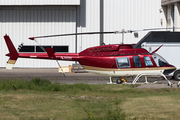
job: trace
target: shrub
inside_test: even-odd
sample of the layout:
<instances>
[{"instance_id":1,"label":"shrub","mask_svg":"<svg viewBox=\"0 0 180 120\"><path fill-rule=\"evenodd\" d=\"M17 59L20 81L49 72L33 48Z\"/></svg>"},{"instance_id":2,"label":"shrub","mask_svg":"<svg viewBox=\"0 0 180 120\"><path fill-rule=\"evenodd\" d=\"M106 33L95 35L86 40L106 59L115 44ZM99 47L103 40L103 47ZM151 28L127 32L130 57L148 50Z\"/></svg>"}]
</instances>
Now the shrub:
<instances>
[{"instance_id":1,"label":"shrub","mask_svg":"<svg viewBox=\"0 0 180 120\"><path fill-rule=\"evenodd\" d=\"M38 77L39 78L33 78L33 79L29 81L17 80L4 80L0 81L0 90L16 90L23 89L28 90L45 91L52 91L59 92L57 91L66 92L68 91L72 93L72 92L75 93L78 91L83 91L83 92L87 91L91 91L92 89L90 85L84 84L76 84L70 85L64 84L62 85L58 83L52 83L48 80L44 79L42 79Z\"/></svg>"}]
</instances>

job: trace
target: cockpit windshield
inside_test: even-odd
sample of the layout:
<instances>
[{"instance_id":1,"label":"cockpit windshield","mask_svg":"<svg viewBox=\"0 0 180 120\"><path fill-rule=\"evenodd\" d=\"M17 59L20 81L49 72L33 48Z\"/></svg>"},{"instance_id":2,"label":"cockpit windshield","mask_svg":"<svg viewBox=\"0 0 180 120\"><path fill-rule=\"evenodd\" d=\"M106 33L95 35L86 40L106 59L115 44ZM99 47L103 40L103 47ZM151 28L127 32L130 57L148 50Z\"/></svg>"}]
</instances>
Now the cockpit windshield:
<instances>
[{"instance_id":1,"label":"cockpit windshield","mask_svg":"<svg viewBox=\"0 0 180 120\"><path fill-rule=\"evenodd\" d=\"M156 53L155 53L153 54L152 55L152 56L157 66L161 67L165 66L169 64L163 57Z\"/></svg>"}]
</instances>

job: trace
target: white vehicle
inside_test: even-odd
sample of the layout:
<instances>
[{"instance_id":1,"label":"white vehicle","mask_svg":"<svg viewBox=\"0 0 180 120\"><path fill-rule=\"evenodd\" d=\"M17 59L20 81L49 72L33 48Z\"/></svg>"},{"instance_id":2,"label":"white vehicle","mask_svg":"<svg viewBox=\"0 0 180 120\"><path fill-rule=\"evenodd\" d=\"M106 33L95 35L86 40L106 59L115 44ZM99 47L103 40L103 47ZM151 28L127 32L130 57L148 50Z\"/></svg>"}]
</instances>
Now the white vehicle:
<instances>
[{"instance_id":1,"label":"white vehicle","mask_svg":"<svg viewBox=\"0 0 180 120\"><path fill-rule=\"evenodd\" d=\"M156 53L161 55L166 60L171 64L172 64L177 68L176 71L175 71L172 73L165 76L171 76L174 78L172 79L179 80L180 80L180 54L179 56L180 52L180 42L171 42L165 43L167 42L161 43L163 42L159 43L161 42L157 43L159 42L145 42L141 44L141 47L145 49L150 52L154 51L158 47L162 45L163 45Z\"/></svg>"}]
</instances>

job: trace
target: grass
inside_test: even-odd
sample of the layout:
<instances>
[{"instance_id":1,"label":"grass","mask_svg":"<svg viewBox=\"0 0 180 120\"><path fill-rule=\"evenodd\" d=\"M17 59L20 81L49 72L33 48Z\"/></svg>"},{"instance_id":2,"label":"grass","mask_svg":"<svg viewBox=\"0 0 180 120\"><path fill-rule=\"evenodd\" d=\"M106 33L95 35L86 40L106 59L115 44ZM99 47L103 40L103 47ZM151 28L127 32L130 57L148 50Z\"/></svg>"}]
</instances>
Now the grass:
<instances>
[{"instance_id":1,"label":"grass","mask_svg":"<svg viewBox=\"0 0 180 120\"><path fill-rule=\"evenodd\" d=\"M35 78L30 81L16 80L4 80L0 81L0 113L1 119L43 119L47 120L51 119L76 120L121 120L125 119L130 120L134 119L141 120L152 120L156 119L159 120L180 119L179 113L177 112L180 108L179 102L180 96L180 88L152 89L141 89L133 88L128 85L106 85L100 84L96 85L84 84L77 84L69 85L65 84L51 83L50 81L38 78Z\"/></svg>"}]
</instances>

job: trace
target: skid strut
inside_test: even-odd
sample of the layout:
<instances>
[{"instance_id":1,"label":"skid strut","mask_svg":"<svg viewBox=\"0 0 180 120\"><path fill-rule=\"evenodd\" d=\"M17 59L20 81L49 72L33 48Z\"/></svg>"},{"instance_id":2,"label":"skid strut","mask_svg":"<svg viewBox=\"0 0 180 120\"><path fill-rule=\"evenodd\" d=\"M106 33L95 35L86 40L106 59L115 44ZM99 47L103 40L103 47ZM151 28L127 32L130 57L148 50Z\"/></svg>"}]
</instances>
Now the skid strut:
<instances>
[{"instance_id":1,"label":"skid strut","mask_svg":"<svg viewBox=\"0 0 180 120\"><path fill-rule=\"evenodd\" d=\"M180 80L177 84L177 86L178 88L180 84Z\"/></svg>"},{"instance_id":2,"label":"skid strut","mask_svg":"<svg viewBox=\"0 0 180 120\"><path fill-rule=\"evenodd\" d=\"M133 85L136 84L136 83L139 79L141 76L147 76L145 77L152 75L160 75L165 78L165 79L168 83L169 84L167 85L172 87L172 83L170 82L164 74L160 73L161 74L153 73L139 73L135 78L131 84ZM146 79L146 81L147 81L147 80ZM180 85L180 82L179 83Z\"/></svg>"},{"instance_id":3,"label":"skid strut","mask_svg":"<svg viewBox=\"0 0 180 120\"><path fill-rule=\"evenodd\" d=\"M113 83L112 78L113 77L108 77L110 78L110 82L108 83L112 84Z\"/></svg>"}]
</instances>

